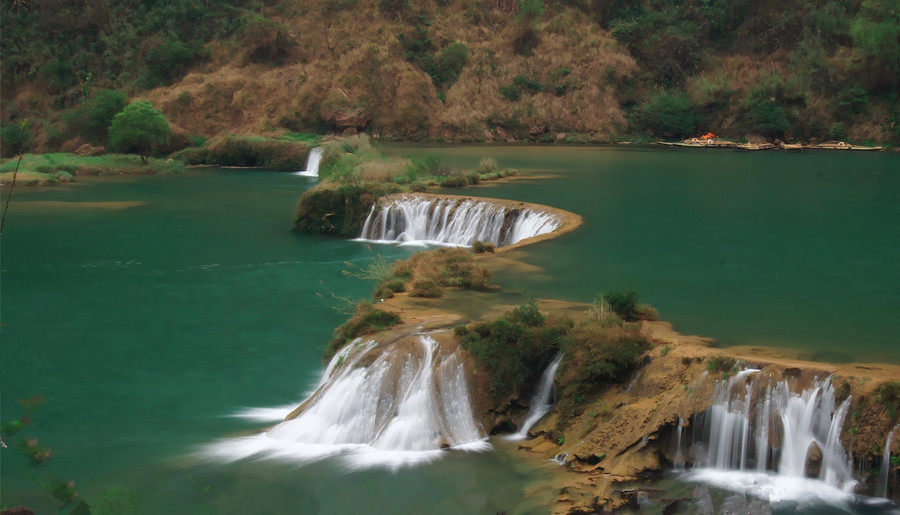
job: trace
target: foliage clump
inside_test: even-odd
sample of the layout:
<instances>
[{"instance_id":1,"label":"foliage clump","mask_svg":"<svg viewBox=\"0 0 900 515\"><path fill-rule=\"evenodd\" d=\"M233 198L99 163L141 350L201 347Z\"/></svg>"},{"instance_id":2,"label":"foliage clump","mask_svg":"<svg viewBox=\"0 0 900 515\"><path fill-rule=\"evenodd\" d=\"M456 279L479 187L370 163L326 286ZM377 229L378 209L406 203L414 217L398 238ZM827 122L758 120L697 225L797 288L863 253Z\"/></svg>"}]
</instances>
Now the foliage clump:
<instances>
[{"instance_id":1,"label":"foliage clump","mask_svg":"<svg viewBox=\"0 0 900 515\"><path fill-rule=\"evenodd\" d=\"M655 309L647 305L638 303L638 293L632 288L611 291L603 294L597 302L601 304L606 304L610 310L623 320L631 322L639 320L656 320L658 315Z\"/></svg>"},{"instance_id":2,"label":"foliage clump","mask_svg":"<svg viewBox=\"0 0 900 515\"><path fill-rule=\"evenodd\" d=\"M443 287L457 287L475 289L483 289L489 287L490 273L476 264L470 252L463 248L444 247L435 250L417 253L406 260L398 260L393 264L390 276L383 278L376 289L376 298L389 298L393 292L407 291L411 297L436 298L443 296Z\"/></svg>"},{"instance_id":3,"label":"foliage clump","mask_svg":"<svg viewBox=\"0 0 900 515\"><path fill-rule=\"evenodd\" d=\"M139 101L128 105L122 111L115 115L109 128L109 144L115 151L123 153L133 153L139 155L146 164L148 155L154 150L168 143L172 135L172 131L164 116L147 101Z\"/></svg>"},{"instance_id":4,"label":"foliage clump","mask_svg":"<svg viewBox=\"0 0 900 515\"><path fill-rule=\"evenodd\" d=\"M326 362L346 343L359 336L380 331L401 322L400 316L394 313L378 309L370 302L364 301L357 304L352 317L336 329L323 357Z\"/></svg>"},{"instance_id":5,"label":"foliage clump","mask_svg":"<svg viewBox=\"0 0 900 515\"><path fill-rule=\"evenodd\" d=\"M577 324L567 317L541 313L534 299L530 299L493 321L482 321L453 329L463 346L489 374L491 397L496 407L506 404L512 397L524 395L559 351L565 355L557 374L559 389L558 407L563 425L572 417L588 397L602 390L609 382L622 382L637 365L640 357L649 347L649 342L641 335L637 326L630 324L608 324L596 319L589 319Z\"/></svg>"}]
</instances>

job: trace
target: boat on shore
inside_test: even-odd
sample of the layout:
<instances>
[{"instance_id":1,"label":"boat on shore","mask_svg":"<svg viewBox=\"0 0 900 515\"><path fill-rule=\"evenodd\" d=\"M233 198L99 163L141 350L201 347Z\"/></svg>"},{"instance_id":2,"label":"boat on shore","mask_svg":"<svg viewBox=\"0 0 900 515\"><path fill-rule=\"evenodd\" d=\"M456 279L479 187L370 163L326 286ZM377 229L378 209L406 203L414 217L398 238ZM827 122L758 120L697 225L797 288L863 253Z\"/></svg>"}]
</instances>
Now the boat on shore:
<instances>
[{"instance_id":1,"label":"boat on shore","mask_svg":"<svg viewBox=\"0 0 900 515\"><path fill-rule=\"evenodd\" d=\"M749 143L735 144L734 149L736 151L758 151L775 149L777 147L773 144L768 142L763 142L759 143Z\"/></svg>"},{"instance_id":2,"label":"boat on shore","mask_svg":"<svg viewBox=\"0 0 900 515\"><path fill-rule=\"evenodd\" d=\"M809 145L803 148L814 150L826 150L849 151L883 151L884 147L878 146L873 147L867 146L855 145L841 141L829 141L813 145Z\"/></svg>"}]
</instances>

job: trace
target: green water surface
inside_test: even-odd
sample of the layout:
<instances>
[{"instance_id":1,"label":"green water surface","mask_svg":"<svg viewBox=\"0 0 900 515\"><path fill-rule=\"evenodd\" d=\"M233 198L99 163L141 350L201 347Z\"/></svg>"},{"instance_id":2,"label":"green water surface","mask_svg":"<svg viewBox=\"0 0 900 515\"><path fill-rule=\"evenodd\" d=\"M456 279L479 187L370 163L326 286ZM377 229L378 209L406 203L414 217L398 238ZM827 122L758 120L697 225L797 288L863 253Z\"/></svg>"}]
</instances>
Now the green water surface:
<instances>
[{"instance_id":1,"label":"green water surface","mask_svg":"<svg viewBox=\"0 0 900 515\"><path fill-rule=\"evenodd\" d=\"M291 233L293 204L314 179L262 171L210 170L175 176L108 179L46 189L16 191L2 236L0 364L0 415L5 422L22 413L15 400L36 395L47 398L31 425L2 452L2 506L25 504L47 513L57 505L39 486L42 477L74 478L84 498L95 503L109 487L122 486L139 494L138 506L143 513L283 513L418 512L445 513L543 510L554 494L545 483L547 471L502 452L479 454L452 453L434 464L398 471L347 471L328 461L304 467L278 462L201 463L191 453L214 439L266 426L228 416L246 407L278 406L299 402L320 377L322 352L333 330L346 316L332 309L336 296L366 297L374 285L343 276L347 261L364 265L377 253L389 260L408 256L417 248L382 246ZM492 196L553 205L583 215L585 224L577 231L526 249L521 255L544 273L497 273L500 284L541 296L587 301L606 289L633 286L680 330L715 337L724 345L772 345L795 348L816 359L900 362L894 329L900 298L900 239L900 155L878 155L689 152L581 147L447 147L395 146L392 150L409 154L436 152L450 166L472 168L487 154L529 176L552 174L554 179L528 179L464 191L468 195ZM35 469L12 447L26 436L56 450L52 460ZM145 202L116 210L79 202Z\"/></svg>"}]
</instances>

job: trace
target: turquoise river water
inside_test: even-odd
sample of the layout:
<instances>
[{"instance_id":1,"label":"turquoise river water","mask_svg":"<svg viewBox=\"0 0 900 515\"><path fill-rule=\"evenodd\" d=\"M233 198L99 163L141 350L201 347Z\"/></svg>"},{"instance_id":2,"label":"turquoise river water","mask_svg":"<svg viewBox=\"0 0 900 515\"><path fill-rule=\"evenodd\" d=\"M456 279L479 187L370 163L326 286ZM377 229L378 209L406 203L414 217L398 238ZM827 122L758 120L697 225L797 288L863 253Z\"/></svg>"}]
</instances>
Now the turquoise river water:
<instances>
[{"instance_id":1,"label":"turquoise river water","mask_svg":"<svg viewBox=\"0 0 900 515\"><path fill-rule=\"evenodd\" d=\"M15 192L2 238L0 384L0 414L4 423L22 414L16 400L37 395L46 399L27 428L9 443L32 437L56 451L52 459L36 468L11 447L2 451L2 506L26 504L45 513L58 506L39 484L45 478L74 479L83 497L94 505L112 500L111 487L134 491L142 513L412 513L511 512L542 511L554 494L545 481L549 466L524 461L496 443L493 453L452 453L436 462L410 469L349 471L328 460L302 467L278 462L209 463L195 457L194 450L221 437L264 428L267 424L233 416L247 408L297 404L318 380L323 368L320 357L334 327L344 320L334 296L365 298L373 285L343 276L348 262L364 265L377 253L389 260L408 256L417 248L383 246L291 233L290 226L295 199L316 179L264 171L196 170L183 175L85 180L71 186ZM544 272L527 274L501 272L494 279L508 289L585 302L607 289L633 286L681 331L712 336L723 345L768 345L794 349L812 359L900 362L893 322L900 297L900 246L895 232L900 223L900 155L698 153L580 147L452 147L392 146L392 151L413 155L434 151L449 166L474 168L482 156L493 155L501 165L520 169L525 179L467 190L465 194L515 199L560 207L582 215L586 223L577 231L523 250L519 255Z\"/></svg>"}]
</instances>

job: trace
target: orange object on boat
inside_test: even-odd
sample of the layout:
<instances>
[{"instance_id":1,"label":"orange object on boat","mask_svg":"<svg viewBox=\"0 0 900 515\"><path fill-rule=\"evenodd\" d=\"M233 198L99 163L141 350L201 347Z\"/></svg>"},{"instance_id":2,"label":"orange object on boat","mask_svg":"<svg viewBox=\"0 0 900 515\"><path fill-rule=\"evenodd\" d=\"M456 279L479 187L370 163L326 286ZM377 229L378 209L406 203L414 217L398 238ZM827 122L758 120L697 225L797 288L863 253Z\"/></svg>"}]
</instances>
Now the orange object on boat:
<instances>
[{"instance_id":1,"label":"orange object on boat","mask_svg":"<svg viewBox=\"0 0 900 515\"><path fill-rule=\"evenodd\" d=\"M716 137L715 133L709 132L708 133L700 137L701 140L712 139Z\"/></svg>"}]
</instances>

